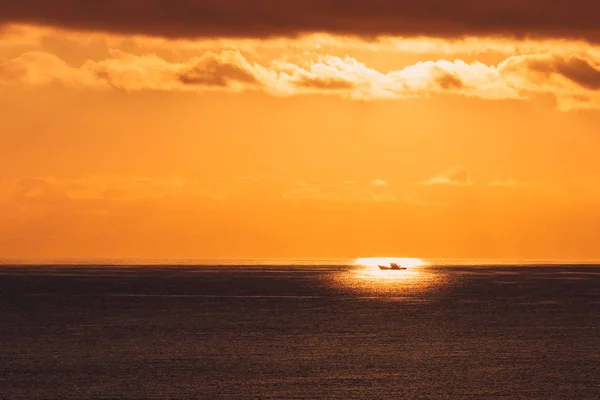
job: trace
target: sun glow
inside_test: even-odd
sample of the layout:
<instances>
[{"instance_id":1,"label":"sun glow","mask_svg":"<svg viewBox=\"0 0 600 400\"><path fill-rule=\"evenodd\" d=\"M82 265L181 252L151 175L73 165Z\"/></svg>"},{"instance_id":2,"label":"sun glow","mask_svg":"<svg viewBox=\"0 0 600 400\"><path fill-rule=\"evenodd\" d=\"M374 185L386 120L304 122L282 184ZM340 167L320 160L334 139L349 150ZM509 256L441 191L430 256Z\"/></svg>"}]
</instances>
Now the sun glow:
<instances>
[{"instance_id":1,"label":"sun glow","mask_svg":"<svg viewBox=\"0 0 600 400\"><path fill-rule=\"evenodd\" d=\"M444 277L437 271L425 267L430 264L423 260L418 258L386 257L373 257L369 258L359 258L354 261L354 267L345 274L340 275L337 284L341 287L346 287L362 295L380 297L390 300L413 301L421 301L419 296L423 293L432 290L437 286L443 284ZM380 270L377 265L389 266L391 262L407 268L403 270Z\"/></svg>"},{"instance_id":2,"label":"sun glow","mask_svg":"<svg viewBox=\"0 0 600 400\"><path fill-rule=\"evenodd\" d=\"M377 268L379 265L388 266L392 263L396 263L402 267L411 268L422 266L428 264L421 259L417 258L409 258L387 257L373 257L371 258L357 258L354 263L354 265L359 266L363 266Z\"/></svg>"},{"instance_id":3,"label":"sun glow","mask_svg":"<svg viewBox=\"0 0 600 400\"><path fill-rule=\"evenodd\" d=\"M355 260L354 265L362 268L355 270L355 278L375 282L383 283L402 282L405 284L411 283L412 285L416 284L419 286L421 278L421 272L419 267L427 265L422 259L416 258L382 257L374 257L370 258L359 258ZM379 270L378 265L389 267L391 263L395 263L407 269L401 270Z\"/></svg>"}]
</instances>

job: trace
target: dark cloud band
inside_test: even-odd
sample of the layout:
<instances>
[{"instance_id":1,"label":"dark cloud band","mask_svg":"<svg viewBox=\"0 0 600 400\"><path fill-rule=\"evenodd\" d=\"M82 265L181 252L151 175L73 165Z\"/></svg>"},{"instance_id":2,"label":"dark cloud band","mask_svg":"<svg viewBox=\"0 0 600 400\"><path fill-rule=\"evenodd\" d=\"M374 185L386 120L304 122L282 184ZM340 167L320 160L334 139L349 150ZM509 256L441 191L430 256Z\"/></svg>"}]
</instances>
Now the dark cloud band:
<instances>
[{"instance_id":1,"label":"dark cloud band","mask_svg":"<svg viewBox=\"0 0 600 400\"><path fill-rule=\"evenodd\" d=\"M592 42L600 42L600 2L596 0L512 0L494 1L472 0L245 0L94 0L90 1L72 0L0 0L0 23L33 23L74 29L178 38L205 37L255 37L288 36L317 32L366 36L394 35L409 36L458 37L467 36L493 36L582 39Z\"/></svg>"}]
</instances>

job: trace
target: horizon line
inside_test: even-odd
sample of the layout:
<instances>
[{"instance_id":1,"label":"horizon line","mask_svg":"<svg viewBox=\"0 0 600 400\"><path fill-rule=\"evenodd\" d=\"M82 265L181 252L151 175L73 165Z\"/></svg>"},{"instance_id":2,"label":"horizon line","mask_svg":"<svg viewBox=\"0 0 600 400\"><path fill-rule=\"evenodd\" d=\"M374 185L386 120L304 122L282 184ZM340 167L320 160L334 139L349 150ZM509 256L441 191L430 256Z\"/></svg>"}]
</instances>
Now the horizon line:
<instances>
[{"instance_id":1,"label":"horizon line","mask_svg":"<svg viewBox=\"0 0 600 400\"><path fill-rule=\"evenodd\" d=\"M267 262L272 265L291 265L280 263L289 262L313 263L320 262L333 262L340 265L351 265L359 259L395 258L400 259L418 259L423 261L425 265L429 264L454 265L503 265L524 264L528 265L569 264L585 265L590 264L600 264L600 259L526 258L457 258L445 257L433 258L411 257L398 257L383 256L379 257L316 258L296 257L213 257L208 258L176 257L46 257L0 257L0 265L67 265L71 264L80 265L116 265L120 264L141 265L145 263L160 265L209 265L251 265L261 262Z\"/></svg>"}]
</instances>

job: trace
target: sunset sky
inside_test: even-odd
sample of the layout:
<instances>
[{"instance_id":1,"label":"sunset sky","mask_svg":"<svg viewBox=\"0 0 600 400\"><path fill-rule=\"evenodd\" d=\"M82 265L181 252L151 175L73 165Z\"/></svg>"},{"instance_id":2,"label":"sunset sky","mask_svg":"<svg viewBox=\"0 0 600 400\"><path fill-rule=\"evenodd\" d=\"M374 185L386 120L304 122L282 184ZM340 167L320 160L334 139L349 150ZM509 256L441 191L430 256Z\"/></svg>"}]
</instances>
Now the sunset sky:
<instances>
[{"instance_id":1,"label":"sunset sky","mask_svg":"<svg viewBox=\"0 0 600 400\"><path fill-rule=\"evenodd\" d=\"M431 258L600 259L600 2L577 0L448 1L444 0L159 0L53 1L0 2L0 258L26 259L72 257L214 258L227 257L344 258L386 256Z\"/></svg>"}]
</instances>

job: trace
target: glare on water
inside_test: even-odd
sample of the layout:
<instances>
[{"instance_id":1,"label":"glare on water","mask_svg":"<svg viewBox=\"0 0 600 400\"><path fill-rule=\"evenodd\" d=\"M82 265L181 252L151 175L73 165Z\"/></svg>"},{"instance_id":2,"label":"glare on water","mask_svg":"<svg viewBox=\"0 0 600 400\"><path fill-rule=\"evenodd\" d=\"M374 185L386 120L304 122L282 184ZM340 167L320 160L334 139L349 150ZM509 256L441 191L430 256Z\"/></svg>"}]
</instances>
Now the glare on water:
<instances>
[{"instance_id":1,"label":"glare on water","mask_svg":"<svg viewBox=\"0 0 600 400\"><path fill-rule=\"evenodd\" d=\"M373 258L357 258L353 264L354 268L345 275L338 284L342 286L364 294L393 298L397 298L410 294L421 293L432 290L444 280L442 276L427 269L428 263L418 258L381 257ZM381 270L378 265L389 266L392 262L406 268L405 270Z\"/></svg>"},{"instance_id":2,"label":"glare on water","mask_svg":"<svg viewBox=\"0 0 600 400\"><path fill-rule=\"evenodd\" d=\"M373 257L369 258L357 258L353 264L359 266L377 267L380 265L389 266L390 263L396 263L403 267L411 268L426 265L426 262L419 258L409 258L387 257Z\"/></svg>"}]
</instances>

